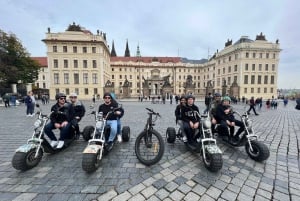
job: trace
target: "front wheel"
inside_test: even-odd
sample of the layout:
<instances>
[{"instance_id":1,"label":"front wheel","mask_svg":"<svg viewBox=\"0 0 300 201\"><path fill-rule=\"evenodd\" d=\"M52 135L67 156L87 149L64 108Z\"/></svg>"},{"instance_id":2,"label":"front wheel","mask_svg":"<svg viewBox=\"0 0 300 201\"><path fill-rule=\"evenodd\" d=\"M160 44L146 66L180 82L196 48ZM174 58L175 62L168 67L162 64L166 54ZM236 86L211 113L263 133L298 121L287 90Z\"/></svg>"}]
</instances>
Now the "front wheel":
<instances>
[{"instance_id":1,"label":"front wheel","mask_svg":"<svg viewBox=\"0 0 300 201\"><path fill-rule=\"evenodd\" d=\"M97 158L100 153L99 152L97 153L85 153L83 154L82 163L82 169L88 173L90 173L96 171L100 164L100 162Z\"/></svg>"},{"instance_id":2,"label":"front wheel","mask_svg":"<svg viewBox=\"0 0 300 201\"><path fill-rule=\"evenodd\" d=\"M92 126L87 126L83 129L82 136L83 134L83 139L86 141L90 140L92 138L94 130L94 127Z\"/></svg>"},{"instance_id":3,"label":"front wheel","mask_svg":"<svg viewBox=\"0 0 300 201\"><path fill-rule=\"evenodd\" d=\"M250 143L246 143L245 147L246 151L250 158L256 161L260 162L264 160L268 159L268 158L270 154L268 147L263 143L255 140L254 141L250 141L252 147L252 151L249 144Z\"/></svg>"},{"instance_id":4,"label":"front wheel","mask_svg":"<svg viewBox=\"0 0 300 201\"><path fill-rule=\"evenodd\" d=\"M23 171L30 169L38 165L41 160L43 155L43 151L40 149L37 157L35 157L35 156L37 149L38 148L33 148L35 149L32 149L26 153L22 152L16 152L12 160L12 165L15 169Z\"/></svg>"},{"instance_id":5,"label":"front wheel","mask_svg":"<svg viewBox=\"0 0 300 201\"><path fill-rule=\"evenodd\" d=\"M205 158L203 155L202 157L204 164L207 169L212 172L216 172L220 170L222 168L223 162L222 158L222 154L218 153L210 153L206 150L204 154L205 154Z\"/></svg>"},{"instance_id":6,"label":"front wheel","mask_svg":"<svg viewBox=\"0 0 300 201\"><path fill-rule=\"evenodd\" d=\"M152 131L144 131L141 133L139 135L136 139L135 144L135 152L138 159L142 164L149 166L159 162L162 157L164 153L164 143L163 139L160 134L156 131L154 130L150 130Z\"/></svg>"}]
</instances>

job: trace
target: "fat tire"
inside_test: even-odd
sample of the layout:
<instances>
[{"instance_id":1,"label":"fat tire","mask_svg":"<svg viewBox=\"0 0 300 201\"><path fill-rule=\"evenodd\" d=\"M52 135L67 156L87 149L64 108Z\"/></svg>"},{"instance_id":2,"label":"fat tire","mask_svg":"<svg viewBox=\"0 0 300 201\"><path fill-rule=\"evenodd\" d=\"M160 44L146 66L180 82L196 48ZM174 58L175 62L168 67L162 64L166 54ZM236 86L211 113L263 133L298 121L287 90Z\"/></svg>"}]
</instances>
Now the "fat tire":
<instances>
[{"instance_id":1,"label":"fat tire","mask_svg":"<svg viewBox=\"0 0 300 201\"><path fill-rule=\"evenodd\" d=\"M122 129L122 139L124 142L128 142L130 138L130 127L128 126L124 126Z\"/></svg>"},{"instance_id":2,"label":"fat tire","mask_svg":"<svg viewBox=\"0 0 300 201\"><path fill-rule=\"evenodd\" d=\"M255 140L250 142L252 146L253 150L253 153L250 149L249 143L246 143L245 147L246 151L250 158L256 161L260 162L265 160L269 158L270 154L268 147L263 143Z\"/></svg>"},{"instance_id":3,"label":"fat tire","mask_svg":"<svg viewBox=\"0 0 300 201\"><path fill-rule=\"evenodd\" d=\"M83 130L82 134L83 138L85 141L90 141L88 140L92 139L92 135L94 131L94 127L92 126L86 126Z\"/></svg>"},{"instance_id":4,"label":"fat tire","mask_svg":"<svg viewBox=\"0 0 300 201\"><path fill-rule=\"evenodd\" d=\"M152 130L148 132L150 132L157 137L157 138L159 142L160 148L158 153L154 159L150 160L144 159L141 155L139 148L140 141L144 139L142 138L146 135L146 131L141 132L136 139L135 144L135 153L139 161L143 164L147 166L150 166L160 161L164 153L164 141L162 137L157 131L153 130Z\"/></svg>"},{"instance_id":5,"label":"fat tire","mask_svg":"<svg viewBox=\"0 0 300 201\"><path fill-rule=\"evenodd\" d=\"M33 149L32 149L26 153L22 152L16 152L13 157L12 161L12 165L15 169L23 171L25 171L34 167L38 165L41 160L43 155L43 152L40 148L39 153L39 154L36 160L35 158L33 162L30 162L31 158L32 160L36 152L36 148Z\"/></svg>"},{"instance_id":6,"label":"fat tire","mask_svg":"<svg viewBox=\"0 0 300 201\"><path fill-rule=\"evenodd\" d=\"M206 151L205 150L206 157L206 161L202 155L202 157L204 164L207 169L212 172L216 172L220 170L222 168L223 164L222 154L218 153L210 153Z\"/></svg>"},{"instance_id":7,"label":"fat tire","mask_svg":"<svg viewBox=\"0 0 300 201\"><path fill-rule=\"evenodd\" d=\"M176 139L176 132L175 128L171 127L168 127L166 133L166 138L168 143L174 143Z\"/></svg>"},{"instance_id":8,"label":"fat tire","mask_svg":"<svg viewBox=\"0 0 300 201\"><path fill-rule=\"evenodd\" d=\"M89 173L93 172L97 170L100 164L100 161L97 161L97 157L99 153L99 151L96 155L96 153L84 153L82 159L82 169L88 173Z\"/></svg>"}]
</instances>

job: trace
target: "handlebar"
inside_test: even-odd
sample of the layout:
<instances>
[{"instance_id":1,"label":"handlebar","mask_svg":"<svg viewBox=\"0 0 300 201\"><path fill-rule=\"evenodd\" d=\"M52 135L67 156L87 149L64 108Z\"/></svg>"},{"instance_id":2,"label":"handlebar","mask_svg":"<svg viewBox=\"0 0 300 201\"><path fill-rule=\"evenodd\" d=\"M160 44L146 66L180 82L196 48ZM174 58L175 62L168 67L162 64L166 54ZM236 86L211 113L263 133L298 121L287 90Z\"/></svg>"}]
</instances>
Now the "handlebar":
<instances>
[{"instance_id":1,"label":"handlebar","mask_svg":"<svg viewBox=\"0 0 300 201\"><path fill-rule=\"evenodd\" d=\"M158 116L160 117L162 116L158 113L154 112L154 110L149 108L146 108L150 113Z\"/></svg>"}]
</instances>

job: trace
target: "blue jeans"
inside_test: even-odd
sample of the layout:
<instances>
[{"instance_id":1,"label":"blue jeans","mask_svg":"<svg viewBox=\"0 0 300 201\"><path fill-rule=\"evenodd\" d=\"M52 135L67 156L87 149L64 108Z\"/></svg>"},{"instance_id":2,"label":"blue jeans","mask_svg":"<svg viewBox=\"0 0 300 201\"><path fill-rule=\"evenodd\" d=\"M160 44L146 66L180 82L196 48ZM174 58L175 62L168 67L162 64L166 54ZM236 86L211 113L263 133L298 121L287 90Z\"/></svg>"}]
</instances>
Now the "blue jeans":
<instances>
[{"instance_id":1,"label":"blue jeans","mask_svg":"<svg viewBox=\"0 0 300 201\"><path fill-rule=\"evenodd\" d=\"M119 119L117 119L117 134L121 134L121 120Z\"/></svg>"},{"instance_id":2,"label":"blue jeans","mask_svg":"<svg viewBox=\"0 0 300 201\"><path fill-rule=\"evenodd\" d=\"M117 129L118 125L117 127L118 123L117 120L107 120L106 123L108 125L110 125L110 135L108 141L109 142L113 142L116 136L117 132Z\"/></svg>"},{"instance_id":3,"label":"blue jeans","mask_svg":"<svg viewBox=\"0 0 300 201\"><path fill-rule=\"evenodd\" d=\"M56 129L54 125L55 124L51 122L47 124L44 129L45 130L45 134L53 141L57 141L57 139L55 135L52 130L55 129ZM60 129L60 136L59 140L63 140L62 141L69 137L70 137L69 134L71 126L71 123L68 123L65 127L61 128Z\"/></svg>"}]
</instances>

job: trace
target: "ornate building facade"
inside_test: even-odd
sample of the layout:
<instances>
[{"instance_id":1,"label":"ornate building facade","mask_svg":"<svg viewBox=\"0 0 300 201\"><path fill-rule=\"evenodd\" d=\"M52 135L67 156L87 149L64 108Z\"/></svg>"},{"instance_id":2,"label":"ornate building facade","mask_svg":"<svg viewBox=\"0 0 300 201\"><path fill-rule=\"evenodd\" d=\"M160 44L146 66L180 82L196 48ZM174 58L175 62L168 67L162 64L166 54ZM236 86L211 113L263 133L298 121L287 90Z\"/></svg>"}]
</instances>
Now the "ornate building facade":
<instances>
[{"instance_id":1,"label":"ornate building facade","mask_svg":"<svg viewBox=\"0 0 300 201\"><path fill-rule=\"evenodd\" d=\"M200 60L190 60L179 57L144 57L140 55L139 45L135 57L130 56L128 41L126 43L126 47L124 56L117 56L114 43L113 41L111 53L106 41L106 34L98 31L96 35L73 24L65 32L59 33L51 33L49 29L44 40L47 47L47 53L49 73L49 80L50 98L53 98L57 92L65 92L67 95L73 92L77 92L82 99L90 99L94 95L102 96L104 92L114 92L118 98L136 98L140 96L166 96L167 98L171 95L178 94L178 95L190 93L198 97L202 98L209 92L213 93L217 92L233 96L250 98L251 96L269 98L277 96L277 80L280 49L278 40L274 43L267 41L262 33L252 40L244 36L233 44L232 40L225 43L225 47L221 51L217 51L209 60L204 59Z\"/></svg>"}]
</instances>

